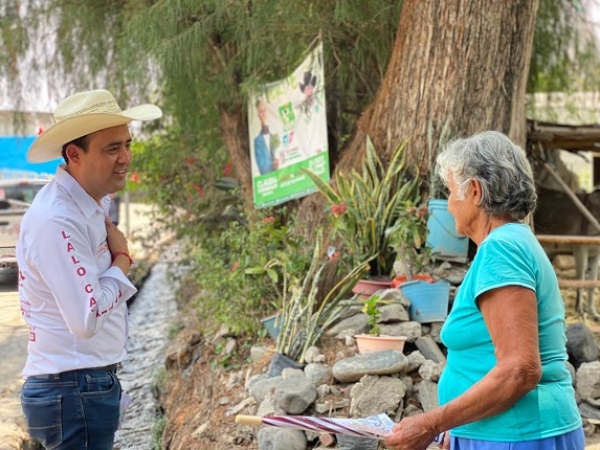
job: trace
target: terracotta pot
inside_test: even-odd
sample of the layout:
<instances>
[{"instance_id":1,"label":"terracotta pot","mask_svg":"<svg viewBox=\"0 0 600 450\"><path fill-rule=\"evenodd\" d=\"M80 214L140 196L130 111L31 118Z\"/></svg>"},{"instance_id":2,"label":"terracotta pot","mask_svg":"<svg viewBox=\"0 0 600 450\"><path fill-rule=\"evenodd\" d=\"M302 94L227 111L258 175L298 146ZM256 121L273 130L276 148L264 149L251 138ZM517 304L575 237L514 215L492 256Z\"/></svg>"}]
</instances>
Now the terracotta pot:
<instances>
[{"instance_id":1,"label":"terracotta pot","mask_svg":"<svg viewBox=\"0 0 600 450\"><path fill-rule=\"evenodd\" d=\"M398 275L392 280L391 287L393 288L397 288L402 285L402 284L410 281L407 276L403 275ZM420 280L432 283L434 282L434 280L430 275L426 274L415 274L412 278L412 280Z\"/></svg>"},{"instance_id":2,"label":"terracotta pot","mask_svg":"<svg viewBox=\"0 0 600 450\"><path fill-rule=\"evenodd\" d=\"M387 289L391 288L392 280L385 278L374 278L372 279L363 279L359 280L352 290L353 294L359 294L360 298L366 299L373 295L376 292L383 289Z\"/></svg>"},{"instance_id":3,"label":"terracotta pot","mask_svg":"<svg viewBox=\"0 0 600 450\"><path fill-rule=\"evenodd\" d=\"M405 336L390 336L384 335L376 336L368 334L361 334L355 336L359 352L360 354L386 350L397 350L401 352L403 351L404 345L407 339Z\"/></svg>"}]
</instances>

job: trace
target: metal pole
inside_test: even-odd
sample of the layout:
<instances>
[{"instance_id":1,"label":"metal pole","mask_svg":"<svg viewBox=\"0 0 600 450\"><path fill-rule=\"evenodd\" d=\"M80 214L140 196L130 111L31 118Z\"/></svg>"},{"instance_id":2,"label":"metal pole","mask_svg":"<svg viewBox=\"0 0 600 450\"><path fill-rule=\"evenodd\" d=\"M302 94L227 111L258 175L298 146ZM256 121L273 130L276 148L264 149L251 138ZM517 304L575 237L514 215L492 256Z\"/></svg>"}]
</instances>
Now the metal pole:
<instances>
[{"instance_id":1,"label":"metal pole","mask_svg":"<svg viewBox=\"0 0 600 450\"><path fill-rule=\"evenodd\" d=\"M125 223L126 221L125 230L125 235L129 240L130 236L130 232L131 228L130 221L130 193L127 189L124 194L125 204Z\"/></svg>"}]
</instances>

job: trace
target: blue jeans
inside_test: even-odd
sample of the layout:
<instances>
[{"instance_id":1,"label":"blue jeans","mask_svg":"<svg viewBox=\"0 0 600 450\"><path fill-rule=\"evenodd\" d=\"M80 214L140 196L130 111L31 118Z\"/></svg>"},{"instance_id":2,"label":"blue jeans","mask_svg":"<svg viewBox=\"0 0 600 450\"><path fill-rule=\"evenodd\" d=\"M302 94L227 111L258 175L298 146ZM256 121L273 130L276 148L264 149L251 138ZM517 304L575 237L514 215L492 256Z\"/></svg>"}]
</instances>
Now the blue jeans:
<instances>
[{"instance_id":1,"label":"blue jeans","mask_svg":"<svg viewBox=\"0 0 600 450\"><path fill-rule=\"evenodd\" d=\"M118 427L119 419L119 403L121 395L121 388L115 372L107 370L82 369L39 377L28 377L21 390L21 402L30 436L39 441L47 450L113 450L114 435Z\"/></svg>"}]
</instances>

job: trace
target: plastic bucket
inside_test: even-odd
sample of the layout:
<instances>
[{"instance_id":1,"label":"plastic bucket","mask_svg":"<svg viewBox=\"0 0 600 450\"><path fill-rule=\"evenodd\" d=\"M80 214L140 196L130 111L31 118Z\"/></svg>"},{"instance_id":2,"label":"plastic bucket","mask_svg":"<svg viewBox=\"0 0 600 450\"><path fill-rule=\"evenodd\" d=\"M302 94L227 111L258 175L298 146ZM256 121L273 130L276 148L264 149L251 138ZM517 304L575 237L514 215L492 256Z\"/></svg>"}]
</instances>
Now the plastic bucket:
<instances>
[{"instance_id":1,"label":"plastic bucket","mask_svg":"<svg viewBox=\"0 0 600 450\"><path fill-rule=\"evenodd\" d=\"M428 202L427 238L426 242L427 246L431 248L434 255L462 258L466 258L468 251L469 241L468 237L459 235L456 231L455 221L453 216L448 211L448 201L443 199L433 199Z\"/></svg>"},{"instance_id":2,"label":"plastic bucket","mask_svg":"<svg viewBox=\"0 0 600 450\"><path fill-rule=\"evenodd\" d=\"M411 302L409 313L411 320L421 323L440 322L446 319L448 312L450 282L443 280L433 283L420 280L414 280L402 284L398 287L402 292Z\"/></svg>"}]
</instances>

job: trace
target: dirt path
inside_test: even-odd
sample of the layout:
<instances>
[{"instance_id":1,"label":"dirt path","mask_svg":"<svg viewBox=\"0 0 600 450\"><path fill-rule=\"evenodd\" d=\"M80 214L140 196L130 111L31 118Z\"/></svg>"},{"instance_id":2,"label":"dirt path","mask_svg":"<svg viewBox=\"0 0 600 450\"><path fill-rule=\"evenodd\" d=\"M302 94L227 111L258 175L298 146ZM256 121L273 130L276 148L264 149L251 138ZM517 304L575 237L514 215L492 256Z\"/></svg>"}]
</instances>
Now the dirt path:
<instances>
[{"instance_id":1,"label":"dirt path","mask_svg":"<svg viewBox=\"0 0 600 450\"><path fill-rule=\"evenodd\" d=\"M24 423L20 405L19 394L22 383L21 372L25 359L28 336L27 328L21 316L17 292L16 273L12 271L4 274L0 280L0 353L2 357L2 364L0 364L0 402L2 406L0 410L0 450L7 450L20 449L25 435L23 431Z\"/></svg>"}]
</instances>

